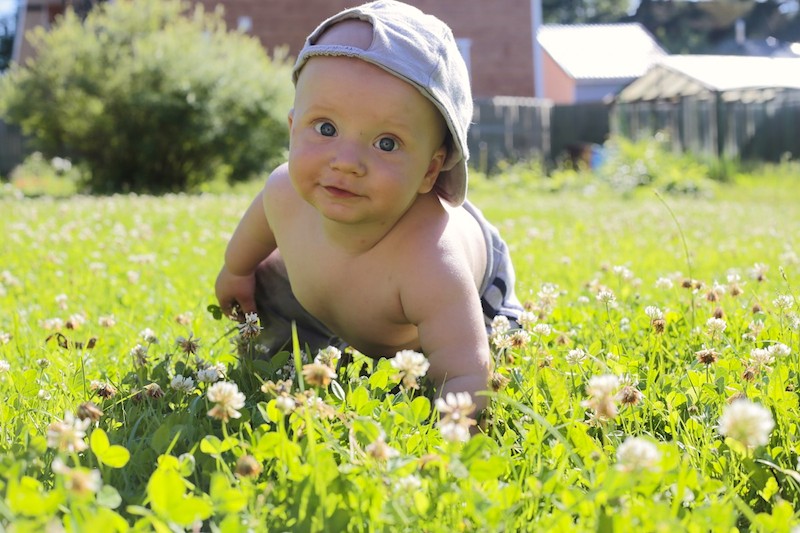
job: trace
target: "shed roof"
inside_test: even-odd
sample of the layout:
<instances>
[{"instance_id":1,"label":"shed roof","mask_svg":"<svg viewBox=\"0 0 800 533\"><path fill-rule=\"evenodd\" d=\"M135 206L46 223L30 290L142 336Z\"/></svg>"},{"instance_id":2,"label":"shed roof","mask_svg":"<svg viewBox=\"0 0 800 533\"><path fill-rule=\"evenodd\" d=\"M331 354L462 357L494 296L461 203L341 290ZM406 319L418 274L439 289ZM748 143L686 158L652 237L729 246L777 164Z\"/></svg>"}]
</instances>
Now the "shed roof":
<instances>
[{"instance_id":1,"label":"shed roof","mask_svg":"<svg viewBox=\"0 0 800 533\"><path fill-rule=\"evenodd\" d=\"M643 75L621 90L616 99L619 102L644 101L719 93L727 100L768 98L777 89L793 89L800 90L800 58L749 57L739 56L675 55L663 58Z\"/></svg>"},{"instance_id":2,"label":"shed roof","mask_svg":"<svg viewBox=\"0 0 800 533\"><path fill-rule=\"evenodd\" d=\"M620 23L615 24L565 25L542 25L537 35L540 45L566 73L576 80L605 79L617 79L630 80L643 75L655 60L667 54L647 30L640 23Z\"/></svg>"}]
</instances>

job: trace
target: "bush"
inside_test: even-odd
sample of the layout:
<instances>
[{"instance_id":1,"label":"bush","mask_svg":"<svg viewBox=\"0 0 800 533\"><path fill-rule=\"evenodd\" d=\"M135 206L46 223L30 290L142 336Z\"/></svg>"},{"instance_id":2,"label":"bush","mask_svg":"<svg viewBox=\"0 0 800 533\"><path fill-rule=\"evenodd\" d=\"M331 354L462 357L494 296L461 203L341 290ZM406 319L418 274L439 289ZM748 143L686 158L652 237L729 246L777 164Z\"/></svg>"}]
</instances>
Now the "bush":
<instances>
[{"instance_id":1,"label":"bush","mask_svg":"<svg viewBox=\"0 0 800 533\"><path fill-rule=\"evenodd\" d=\"M16 191L27 197L38 196L67 197L73 195L76 191L77 186L81 180L80 170L71 164L69 160L57 157L50 160L45 159L40 152L34 152L27 157L24 162L17 166L10 175L10 185Z\"/></svg>"},{"instance_id":2,"label":"bush","mask_svg":"<svg viewBox=\"0 0 800 533\"><path fill-rule=\"evenodd\" d=\"M14 65L0 83L0 116L20 126L46 158L66 157L87 170L83 184L92 192L162 192L187 190L211 179L244 180L274 164L284 156L288 140L286 117L291 101L292 88L285 53L278 51L271 59L256 40L239 33L227 33L219 13L209 14L200 7L191 12L183 0L122 0L95 8L82 23L71 10L47 33L40 27L29 35L37 55L24 66Z\"/></svg>"}]
</instances>

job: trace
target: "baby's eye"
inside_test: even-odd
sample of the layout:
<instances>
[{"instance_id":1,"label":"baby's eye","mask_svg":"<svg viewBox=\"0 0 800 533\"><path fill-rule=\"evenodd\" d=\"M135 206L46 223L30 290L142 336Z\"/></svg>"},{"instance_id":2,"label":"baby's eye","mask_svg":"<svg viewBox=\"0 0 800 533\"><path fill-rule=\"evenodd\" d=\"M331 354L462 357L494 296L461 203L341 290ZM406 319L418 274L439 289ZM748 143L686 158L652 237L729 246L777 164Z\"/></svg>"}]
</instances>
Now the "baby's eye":
<instances>
[{"instance_id":1,"label":"baby's eye","mask_svg":"<svg viewBox=\"0 0 800 533\"><path fill-rule=\"evenodd\" d=\"M375 144L381 151L391 152L395 150L397 146L397 144L395 140L389 137L383 137Z\"/></svg>"},{"instance_id":2,"label":"baby's eye","mask_svg":"<svg viewBox=\"0 0 800 533\"><path fill-rule=\"evenodd\" d=\"M314 129L319 133L324 136L331 137L336 134L336 128L329 122L320 122L314 125Z\"/></svg>"}]
</instances>

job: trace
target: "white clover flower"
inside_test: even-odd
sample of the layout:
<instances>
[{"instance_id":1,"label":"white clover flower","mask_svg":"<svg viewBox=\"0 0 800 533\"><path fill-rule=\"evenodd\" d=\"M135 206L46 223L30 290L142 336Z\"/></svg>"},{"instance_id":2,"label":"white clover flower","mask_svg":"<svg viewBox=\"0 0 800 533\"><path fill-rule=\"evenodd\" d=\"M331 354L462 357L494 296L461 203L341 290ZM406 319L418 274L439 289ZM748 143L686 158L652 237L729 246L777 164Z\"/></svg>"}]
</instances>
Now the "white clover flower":
<instances>
[{"instance_id":1,"label":"white clover flower","mask_svg":"<svg viewBox=\"0 0 800 533\"><path fill-rule=\"evenodd\" d=\"M146 328L140 332L140 338L145 342L149 344L158 344L158 338L154 331L150 328Z\"/></svg>"},{"instance_id":2,"label":"white clover flower","mask_svg":"<svg viewBox=\"0 0 800 533\"><path fill-rule=\"evenodd\" d=\"M769 435L774 427L774 423L770 411L759 404L754 403L746 399L739 399L726 406L718 422L718 433L738 441L750 448L766 445L769 440Z\"/></svg>"},{"instance_id":3,"label":"white clover flower","mask_svg":"<svg viewBox=\"0 0 800 533\"><path fill-rule=\"evenodd\" d=\"M43 320L42 325L44 329L49 331L51 330L55 331L59 331L64 328L64 323L62 319L57 317Z\"/></svg>"},{"instance_id":4,"label":"white clover flower","mask_svg":"<svg viewBox=\"0 0 800 533\"><path fill-rule=\"evenodd\" d=\"M800 315L792 314L794 313L789 313L786 317L790 320L788 325L791 330L796 331L800 331Z\"/></svg>"},{"instance_id":5,"label":"white clover flower","mask_svg":"<svg viewBox=\"0 0 800 533\"><path fill-rule=\"evenodd\" d=\"M245 314L245 321L239 324L238 325L240 336L245 339L252 339L258 336L262 329L259 323L259 319L257 313L251 312Z\"/></svg>"},{"instance_id":6,"label":"white clover flower","mask_svg":"<svg viewBox=\"0 0 800 533\"><path fill-rule=\"evenodd\" d=\"M617 276L624 280L628 280L633 278L633 272L625 266L618 266L612 266L612 272Z\"/></svg>"},{"instance_id":7,"label":"white clover flower","mask_svg":"<svg viewBox=\"0 0 800 533\"><path fill-rule=\"evenodd\" d=\"M661 458L661 454L656 445L650 441L639 437L629 437L617 448L617 468L625 472L636 472L646 470L652 470L656 468Z\"/></svg>"},{"instance_id":8,"label":"white clover flower","mask_svg":"<svg viewBox=\"0 0 800 533\"><path fill-rule=\"evenodd\" d=\"M207 392L207 398L216 405L207 413L207 415L225 422L232 418L240 418L241 414L238 410L244 407L245 403L245 398L244 394L240 392L237 385L231 382L217 382L210 386Z\"/></svg>"},{"instance_id":9,"label":"white clover flower","mask_svg":"<svg viewBox=\"0 0 800 533\"><path fill-rule=\"evenodd\" d=\"M114 327L116 324L116 318L112 315L105 316L100 316L98 319L98 323L101 327L108 328Z\"/></svg>"},{"instance_id":10,"label":"white clover flower","mask_svg":"<svg viewBox=\"0 0 800 533\"><path fill-rule=\"evenodd\" d=\"M99 471L95 469L90 469L79 467L74 469L67 466L60 457L56 457L53 461L51 467L53 472L62 476L65 478L65 486L70 491L79 494L96 494L102 486L102 479Z\"/></svg>"},{"instance_id":11,"label":"white clover flower","mask_svg":"<svg viewBox=\"0 0 800 533\"><path fill-rule=\"evenodd\" d=\"M404 387L409 388L418 388L417 379L425 376L430 366L426 357L421 353L411 350L403 350L398 352L391 361L391 366L398 370L398 373L394 379L401 379Z\"/></svg>"},{"instance_id":12,"label":"white clover flower","mask_svg":"<svg viewBox=\"0 0 800 533\"><path fill-rule=\"evenodd\" d=\"M610 289L604 288L597 293L596 298L599 302L609 305L613 304L615 302L616 298L614 294Z\"/></svg>"},{"instance_id":13,"label":"white clover flower","mask_svg":"<svg viewBox=\"0 0 800 533\"><path fill-rule=\"evenodd\" d=\"M711 317L707 320L706 325L707 331L712 335L720 334L726 330L727 324L725 320L720 318Z\"/></svg>"},{"instance_id":14,"label":"white clover flower","mask_svg":"<svg viewBox=\"0 0 800 533\"><path fill-rule=\"evenodd\" d=\"M365 450L367 454L376 459L382 461L398 456L399 452L386 443L384 435L380 435L373 442L366 446Z\"/></svg>"},{"instance_id":15,"label":"white clover flower","mask_svg":"<svg viewBox=\"0 0 800 533\"><path fill-rule=\"evenodd\" d=\"M320 350L319 350L313 361L314 363L323 364L335 369L337 363L341 358L342 354L341 350L333 346L329 346Z\"/></svg>"},{"instance_id":16,"label":"white clover flower","mask_svg":"<svg viewBox=\"0 0 800 533\"><path fill-rule=\"evenodd\" d=\"M132 350L131 348L130 354L134 361L134 365L139 367L147 365L147 347L140 344L137 344Z\"/></svg>"},{"instance_id":17,"label":"white clover flower","mask_svg":"<svg viewBox=\"0 0 800 533\"><path fill-rule=\"evenodd\" d=\"M529 330L536 324L537 320L535 313L526 310L521 313L519 318L519 322L520 326L527 330Z\"/></svg>"},{"instance_id":18,"label":"white clover flower","mask_svg":"<svg viewBox=\"0 0 800 533\"><path fill-rule=\"evenodd\" d=\"M715 280L712 285L711 289L709 290L718 296L721 296L727 293L727 287L724 285L719 283Z\"/></svg>"},{"instance_id":19,"label":"white clover flower","mask_svg":"<svg viewBox=\"0 0 800 533\"><path fill-rule=\"evenodd\" d=\"M437 424L444 439L451 442L466 441L470 438L470 427L476 424L475 420L469 416L476 408L468 391L455 393L450 392L443 398L436 398L435 405L441 416L440 420Z\"/></svg>"},{"instance_id":20,"label":"white clover flower","mask_svg":"<svg viewBox=\"0 0 800 533\"><path fill-rule=\"evenodd\" d=\"M663 312L658 307L654 306L647 306L645 309L645 314L652 320L663 319Z\"/></svg>"},{"instance_id":21,"label":"white clover flower","mask_svg":"<svg viewBox=\"0 0 800 533\"><path fill-rule=\"evenodd\" d=\"M654 284L656 288L668 290L673 288L673 282L670 278L664 277L659 277Z\"/></svg>"},{"instance_id":22,"label":"white clover flower","mask_svg":"<svg viewBox=\"0 0 800 533\"><path fill-rule=\"evenodd\" d=\"M762 263L755 263L751 269L749 269L749 273L752 279L754 279L760 282L766 280L766 274L768 270L769 266Z\"/></svg>"},{"instance_id":23,"label":"white clover flower","mask_svg":"<svg viewBox=\"0 0 800 533\"><path fill-rule=\"evenodd\" d=\"M592 410L595 418L602 421L612 419L617 415L618 411L617 404L616 391L620 384L619 380L617 376L608 374L608 375L593 376L590 378L586 388L588 399L582 402L581 405Z\"/></svg>"},{"instance_id":24,"label":"white clover flower","mask_svg":"<svg viewBox=\"0 0 800 533\"><path fill-rule=\"evenodd\" d=\"M8 361L4 360L0 360L0 373L2 373L9 372L11 367Z\"/></svg>"},{"instance_id":25,"label":"white clover flower","mask_svg":"<svg viewBox=\"0 0 800 533\"><path fill-rule=\"evenodd\" d=\"M55 299L56 304L62 309L66 309L67 307L67 303L68 299L67 295L62 293L56 296Z\"/></svg>"},{"instance_id":26,"label":"white clover flower","mask_svg":"<svg viewBox=\"0 0 800 533\"><path fill-rule=\"evenodd\" d=\"M532 329L532 333L533 333L541 337L544 337L550 335L552 331L552 329L550 325L542 323L537 323Z\"/></svg>"},{"instance_id":27,"label":"white clover flower","mask_svg":"<svg viewBox=\"0 0 800 533\"><path fill-rule=\"evenodd\" d=\"M491 326L491 336L497 336L502 335L510 330L510 322L507 316L502 315L498 315L493 318Z\"/></svg>"},{"instance_id":28,"label":"white clover flower","mask_svg":"<svg viewBox=\"0 0 800 533\"><path fill-rule=\"evenodd\" d=\"M586 359L588 355L582 348L576 348L569 351L565 358L566 362L571 365L577 365L581 363Z\"/></svg>"},{"instance_id":29,"label":"white clover flower","mask_svg":"<svg viewBox=\"0 0 800 533\"><path fill-rule=\"evenodd\" d=\"M40 389L37 394L38 398L42 400L47 401L51 399L52 395L48 390L44 389Z\"/></svg>"},{"instance_id":30,"label":"white clover flower","mask_svg":"<svg viewBox=\"0 0 800 533\"><path fill-rule=\"evenodd\" d=\"M67 325L71 329L77 329L84 325L86 320L83 314L77 313L78 314L73 314L68 318Z\"/></svg>"},{"instance_id":31,"label":"white clover flower","mask_svg":"<svg viewBox=\"0 0 800 533\"><path fill-rule=\"evenodd\" d=\"M750 364L759 370L771 371L771 364L774 363L774 358L772 354L768 349L760 348L753 348L750 353Z\"/></svg>"},{"instance_id":32,"label":"white clover flower","mask_svg":"<svg viewBox=\"0 0 800 533\"><path fill-rule=\"evenodd\" d=\"M185 377L182 375L177 375L170 381L170 387L178 392L187 393L194 392L195 386L194 380L190 377Z\"/></svg>"},{"instance_id":33,"label":"white clover flower","mask_svg":"<svg viewBox=\"0 0 800 533\"><path fill-rule=\"evenodd\" d=\"M225 368L221 362L198 370L196 374L198 382L207 383L215 383L224 377L225 373Z\"/></svg>"},{"instance_id":34,"label":"white clover flower","mask_svg":"<svg viewBox=\"0 0 800 533\"><path fill-rule=\"evenodd\" d=\"M764 322L761 320L754 320L749 323L748 328L749 332L755 337L756 337L761 333L764 328Z\"/></svg>"},{"instance_id":35,"label":"white clover flower","mask_svg":"<svg viewBox=\"0 0 800 533\"><path fill-rule=\"evenodd\" d=\"M770 345L766 350L772 355L778 357L785 357L791 354L791 348L783 343L777 342Z\"/></svg>"},{"instance_id":36,"label":"white clover flower","mask_svg":"<svg viewBox=\"0 0 800 533\"><path fill-rule=\"evenodd\" d=\"M586 388L587 394L592 397L600 397L613 396L620 384L619 378L615 375L609 374L604 375L594 376L590 378Z\"/></svg>"},{"instance_id":37,"label":"white clover flower","mask_svg":"<svg viewBox=\"0 0 800 533\"><path fill-rule=\"evenodd\" d=\"M412 474L407 476L397 479L394 484L394 489L399 492L404 493L410 494L422 487L422 482L418 476Z\"/></svg>"},{"instance_id":38,"label":"white clover flower","mask_svg":"<svg viewBox=\"0 0 800 533\"><path fill-rule=\"evenodd\" d=\"M86 432L92 420L88 418L84 420L74 417L70 411L66 411L63 420L58 420L49 424L47 432L47 441L48 447L61 451L73 453L84 451L87 447L85 440Z\"/></svg>"},{"instance_id":39,"label":"white clover flower","mask_svg":"<svg viewBox=\"0 0 800 533\"><path fill-rule=\"evenodd\" d=\"M591 301L590 300L587 296L583 295L582 295L577 298L577 302L581 304L587 304Z\"/></svg>"},{"instance_id":40,"label":"white clover flower","mask_svg":"<svg viewBox=\"0 0 800 533\"><path fill-rule=\"evenodd\" d=\"M296 406L296 401L290 396L285 394L279 396L275 399L276 407L279 411L285 415L290 413L294 410Z\"/></svg>"},{"instance_id":41,"label":"white clover flower","mask_svg":"<svg viewBox=\"0 0 800 533\"><path fill-rule=\"evenodd\" d=\"M795 303L793 296L789 295L780 295L772 301L774 306L783 312L787 311L793 308Z\"/></svg>"}]
</instances>

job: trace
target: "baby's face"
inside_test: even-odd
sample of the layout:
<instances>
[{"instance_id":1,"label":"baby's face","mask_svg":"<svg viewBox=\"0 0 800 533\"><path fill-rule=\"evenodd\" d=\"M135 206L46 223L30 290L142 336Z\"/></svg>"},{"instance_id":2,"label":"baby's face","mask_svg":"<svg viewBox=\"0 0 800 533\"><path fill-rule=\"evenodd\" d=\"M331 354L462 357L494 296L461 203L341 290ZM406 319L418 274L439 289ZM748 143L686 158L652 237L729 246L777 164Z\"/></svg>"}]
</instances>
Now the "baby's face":
<instances>
[{"instance_id":1,"label":"baby's face","mask_svg":"<svg viewBox=\"0 0 800 533\"><path fill-rule=\"evenodd\" d=\"M443 119L433 104L411 85L375 66L358 59L343 57L314 57L304 66L297 83L294 108L289 118L290 128L289 173L298 193L328 219L346 223L393 223L408 209L418 195L430 192L447 153L443 145L446 129Z\"/></svg>"}]
</instances>

